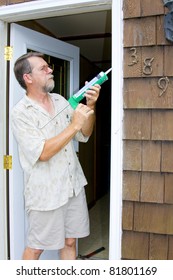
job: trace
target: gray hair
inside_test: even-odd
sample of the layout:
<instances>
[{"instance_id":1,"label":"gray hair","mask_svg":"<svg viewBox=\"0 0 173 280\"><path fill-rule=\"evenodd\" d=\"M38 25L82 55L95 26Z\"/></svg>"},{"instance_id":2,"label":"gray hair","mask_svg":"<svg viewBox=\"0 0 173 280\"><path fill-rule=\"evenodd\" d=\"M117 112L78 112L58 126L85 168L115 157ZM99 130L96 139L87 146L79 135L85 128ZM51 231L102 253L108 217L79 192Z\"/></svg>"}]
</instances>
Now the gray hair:
<instances>
[{"instance_id":1,"label":"gray hair","mask_svg":"<svg viewBox=\"0 0 173 280\"><path fill-rule=\"evenodd\" d=\"M44 57L44 54L37 52L28 52L17 59L14 65L14 73L16 78L18 82L21 86L23 88L26 90L26 85L24 80L23 77L24 74L28 74L32 72L32 69L30 64L28 58L33 57Z\"/></svg>"}]
</instances>

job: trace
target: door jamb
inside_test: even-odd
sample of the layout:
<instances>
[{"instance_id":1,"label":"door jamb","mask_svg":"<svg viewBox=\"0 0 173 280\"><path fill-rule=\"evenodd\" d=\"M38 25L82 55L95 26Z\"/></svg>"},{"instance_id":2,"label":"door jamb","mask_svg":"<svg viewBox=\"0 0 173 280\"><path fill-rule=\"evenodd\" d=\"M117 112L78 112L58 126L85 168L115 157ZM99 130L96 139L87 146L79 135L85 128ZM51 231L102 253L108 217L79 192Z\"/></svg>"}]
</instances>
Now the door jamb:
<instances>
[{"instance_id":1,"label":"door jamb","mask_svg":"<svg viewBox=\"0 0 173 280\"><path fill-rule=\"evenodd\" d=\"M0 94L0 99L2 103L0 115L0 126L1 130L0 137L0 155L2 156L0 166L0 226L1 230L0 247L0 260L3 260L8 258L8 240L7 242L8 237L7 206L7 172L9 172L4 169L3 162L3 156L6 155L7 151L6 138L7 127L6 114L6 84L7 68L7 64L4 58L4 48L7 44L7 24L0 20L0 32L1 36L0 45L0 73L1 71L0 80L1 89Z\"/></svg>"},{"instance_id":2,"label":"door jamb","mask_svg":"<svg viewBox=\"0 0 173 280\"><path fill-rule=\"evenodd\" d=\"M122 163L123 151L122 139L123 117L123 19L122 4L122 0L113 0L112 3L112 80L111 115L111 165L110 188L110 216L109 239L109 259L121 259L122 230L122 181L123 167Z\"/></svg>"}]
</instances>

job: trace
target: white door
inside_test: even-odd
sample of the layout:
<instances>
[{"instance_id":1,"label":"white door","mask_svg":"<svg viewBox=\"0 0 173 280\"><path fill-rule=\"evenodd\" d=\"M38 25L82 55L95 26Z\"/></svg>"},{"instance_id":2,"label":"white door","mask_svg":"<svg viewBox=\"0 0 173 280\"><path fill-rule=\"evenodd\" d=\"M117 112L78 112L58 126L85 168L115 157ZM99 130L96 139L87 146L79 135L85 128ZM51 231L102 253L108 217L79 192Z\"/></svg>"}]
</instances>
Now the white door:
<instances>
[{"instance_id":1,"label":"white door","mask_svg":"<svg viewBox=\"0 0 173 280\"><path fill-rule=\"evenodd\" d=\"M79 48L73 46L53 38L20 26L12 23L11 28L10 44L13 48L13 56L10 62L10 99L9 110L22 98L25 93L23 89L19 85L14 76L13 69L14 63L19 56L26 53L28 49L41 52L47 55L68 61L70 66L69 73L69 91L71 94L78 89L79 83ZM23 187L23 172L20 165L18 155L17 145L10 128L9 133L9 154L13 156L13 168L10 172L9 184L10 214L10 259L21 259L22 254L25 246L25 240L27 223L24 210ZM58 259L58 253L51 251L49 252L44 252L42 259Z\"/></svg>"}]
</instances>

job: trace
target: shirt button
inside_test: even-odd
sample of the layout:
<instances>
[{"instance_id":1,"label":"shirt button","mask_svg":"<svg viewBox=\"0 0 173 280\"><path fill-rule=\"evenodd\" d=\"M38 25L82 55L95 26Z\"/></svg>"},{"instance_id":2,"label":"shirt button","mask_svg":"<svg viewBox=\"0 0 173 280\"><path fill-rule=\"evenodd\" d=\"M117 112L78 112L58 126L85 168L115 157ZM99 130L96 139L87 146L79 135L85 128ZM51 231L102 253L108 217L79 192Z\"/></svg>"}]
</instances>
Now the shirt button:
<instances>
[{"instance_id":1,"label":"shirt button","mask_svg":"<svg viewBox=\"0 0 173 280\"><path fill-rule=\"evenodd\" d=\"M70 161L68 164L71 165Z\"/></svg>"},{"instance_id":2,"label":"shirt button","mask_svg":"<svg viewBox=\"0 0 173 280\"><path fill-rule=\"evenodd\" d=\"M65 149L65 152L67 152L67 149Z\"/></svg>"}]
</instances>

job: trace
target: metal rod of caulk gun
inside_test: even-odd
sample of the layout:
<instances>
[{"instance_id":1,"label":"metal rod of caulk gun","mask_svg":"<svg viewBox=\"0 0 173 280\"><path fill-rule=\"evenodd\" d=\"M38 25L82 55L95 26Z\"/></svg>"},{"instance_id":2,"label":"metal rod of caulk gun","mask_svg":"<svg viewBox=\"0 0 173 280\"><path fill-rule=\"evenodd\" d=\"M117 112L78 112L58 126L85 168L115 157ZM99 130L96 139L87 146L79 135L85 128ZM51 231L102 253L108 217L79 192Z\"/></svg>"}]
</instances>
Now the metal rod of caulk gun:
<instances>
[{"instance_id":1,"label":"metal rod of caulk gun","mask_svg":"<svg viewBox=\"0 0 173 280\"><path fill-rule=\"evenodd\" d=\"M63 108L59 111L58 112L54 117L53 117L46 123L41 127L38 128L42 129L43 128L53 120L63 111L68 107L71 105L69 104Z\"/></svg>"}]
</instances>

